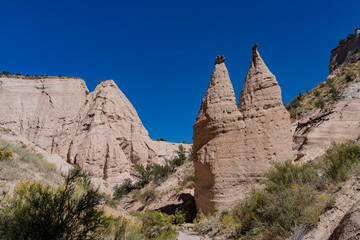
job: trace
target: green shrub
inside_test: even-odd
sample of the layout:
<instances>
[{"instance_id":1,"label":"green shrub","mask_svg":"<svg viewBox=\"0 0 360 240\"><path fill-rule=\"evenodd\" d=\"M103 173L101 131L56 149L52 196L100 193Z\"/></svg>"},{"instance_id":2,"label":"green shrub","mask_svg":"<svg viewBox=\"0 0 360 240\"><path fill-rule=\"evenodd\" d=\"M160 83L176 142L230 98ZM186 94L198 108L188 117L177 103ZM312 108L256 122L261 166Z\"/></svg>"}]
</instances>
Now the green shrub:
<instances>
[{"instance_id":1,"label":"green shrub","mask_svg":"<svg viewBox=\"0 0 360 240\"><path fill-rule=\"evenodd\" d=\"M160 211L156 211L148 210L142 216L142 227L141 231L147 238L152 239L176 239L178 233L178 229L173 225L175 218L173 215L169 215L161 213Z\"/></svg>"},{"instance_id":2,"label":"green shrub","mask_svg":"<svg viewBox=\"0 0 360 240\"><path fill-rule=\"evenodd\" d=\"M0 237L6 239L96 239L101 231L106 230L109 226L111 222L111 218L105 217L103 211L98 208L101 198L98 189L93 188L87 175L80 170L76 168L66 175L64 183L53 189L35 182L22 182L17 185L12 195L7 195L1 200L0 215Z\"/></svg>"},{"instance_id":3,"label":"green shrub","mask_svg":"<svg viewBox=\"0 0 360 240\"><path fill-rule=\"evenodd\" d=\"M136 183L136 188L139 189L143 188L144 186L150 182L151 178L151 174L152 166L150 165L145 166L141 164L134 164L133 167L137 173L136 177L140 180Z\"/></svg>"},{"instance_id":4,"label":"green shrub","mask_svg":"<svg viewBox=\"0 0 360 240\"><path fill-rule=\"evenodd\" d=\"M171 161L171 165L177 167L175 166L180 166L185 162L187 158L186 156L186 152L183 146L183 145L180 144L178 148L177 154L179 155L176 157Z\"/></svg>"},{"instance_id":5,"label":"green shrub","mask_svg":"<svg viewBox=\"0 0 360 240\"><path fill-rule=\"evenodd\" d=\"M133 190L135 189L135 187L132 183L132 180L129 178L128 178L124 180L124 181L120 186L116 185L114 189L114 194L113 198L116 200L118 200L122 198L125 195L129 193Z\"/></svg>"},{"instance_id":6,"label":"green shrub","mask_svg":"<svg viewBox=\"0 0 360 240\"><path fill-rule=\"evenodd\" d=\"M348 70L350 71L347 71L344 78L345 78L346 82L349 82L355 80L357 76L356 73L352 72L354 71Z\"/></svg>"},{"instance_id":7,"label":"green shrub","mask_svg":"<svg viewBox=\"0 0 360 240\"><path fill-rule=\"evenodd\" d=\"M350 172L358 168L360 157L360 147L358 143L352 142L348 142L346 143L342 143L338 144L334 143L333 144L332 148L328 149L325 154L323 159L324 169L326 176L331 180L335 182L342 181L346 180Z\"/></svg>"},{"instance_id":8,"label":"green shrub","mask_svg":"<svg viewBox=\"0 0 360 240\"><path fill-rule=\"evenodd\" d=\"M314 96L319 97L320 95L320 91L316 89L313 91Z\"/></svg>"},{"instance_id":9,"label":"green shrub","mask_svg":"<svg viewBox=\"0 0 360 240\"><path fill-rule=\"evenodd\" d=\"M191 169L184 177L182 181L180 183L181 186L187 186L192 188L194 185L195 173L194 169Z\"/></svg>"},{"instance_id":10,"label":"green shrub","mask_svg":"<svg viewBox=\"0 0 360 240\"><path fill-rule=\"evenodd\" d=\"M13 156L13 152L10 150L6 150L2 148L0 148L0 161L3 161L11 159Z\"/></svg>"},{"instance_id":11,"label":"green shrub","mask_svg":"<svg viewBox=\"0 0 360 240\"><path fill-rule=\"evenodd\" d=\"M134 192L133 199L139 200L140 201L144 204L147 205L153 201L157 198L158 194L153 188L148 188L150 189L144 189L143 191L139 190L137 190Z\"/></svg>"},{"instance_id":12,"label":"green shrub","mask_svg":"<svg viewBox=\"0 0 360 240\"><path fill-rule=\"evenodd\" d=\"M271 168L264 174L268 181L266 185L266 190L273 192L284 189L284 188L288 188L294 185L302 185L306 184L311 186L315 188L319 187L321 184L321 176L320 169L319 165L312 165L308 163L298 164L300 163L294 163L289 160L282 163L278 162L274 163L273 167Z\"/></svg>"},{"instance_id":13,"label":"green shrub","mask_svg":"<svg viewBox=\"0 0 360 240\"><path fill-rule=\"evenodd\" d=\"M159 184L168 178L169 175L171 175L174 169L171 165L167 163L163 165L155 164L151 165L151 182L152 180L155 184Z\"/></svg>"},{"instance_id":14,"label":"green shrub","mask_svg":"<svg viewBox=\"0 0 360 240\"><path fill-rule=\"evenodd\" d=\"M315 103L315 107L323 109L325 107L325 103L322 99L318 99Z\"/></svg>"},{"instance_id":15,"label":"green shrub","mask_svg":"<svg viewBox=\"0 0 360 240\"><path fill-rule=\"evenodd\" d=\"M357 48L355 52L355 54L356 54L360 53L360 48Z\"/></svg>"}]
</instances>

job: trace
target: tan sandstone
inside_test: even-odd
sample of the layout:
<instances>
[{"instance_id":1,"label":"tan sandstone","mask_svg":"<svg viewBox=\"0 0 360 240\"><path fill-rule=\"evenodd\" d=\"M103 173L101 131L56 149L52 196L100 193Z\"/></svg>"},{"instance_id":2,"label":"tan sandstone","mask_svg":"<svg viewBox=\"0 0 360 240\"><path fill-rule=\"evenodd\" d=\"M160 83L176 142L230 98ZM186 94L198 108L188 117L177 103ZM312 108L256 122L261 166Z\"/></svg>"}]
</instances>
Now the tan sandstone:
<instances>
[{"instance_id":1,"label":"tan sandstone","mask_svg":"<svg viewBox=\"0 0 360 240\"><path fill-rule=\"evenodd\" d=\"M166 159L170 159L175 156L179 144L154 141L150 138L135 109L126 97L112 80L107 80L100 83L90 95L83 79L74 78L47 77L41 78L12 76L8 77L0 77L0 126L10 130L16 135L23 136L51 153L57 153L67 162L78 165L98 178L105 180L112 186L130 176L130 166L134 163L164 163ZM184 144L185 149L189 149L190 145Z\"/></svg>"},{"instance_id":2,"label":"tan sandstone","mask_svg":"<svg viewBox=\"0 0 360 240\"><path fill-rule=\"evenodd\" d=\"M269 168L271 162L285 160L293 155L291 148L292 137L290 129L290 117L283 105L281 98L281 90L273 74L267 68L260 56L255 45L253 49L253 55L249 71L240 95L240 104L237 106L234 92L225 64L217 59L211 80L193 128L194 132L195 197L197 209L207 213L216 208L230 205L247 194L253 185L259 182L264 171Z\"/></svg>"}]
</instances>

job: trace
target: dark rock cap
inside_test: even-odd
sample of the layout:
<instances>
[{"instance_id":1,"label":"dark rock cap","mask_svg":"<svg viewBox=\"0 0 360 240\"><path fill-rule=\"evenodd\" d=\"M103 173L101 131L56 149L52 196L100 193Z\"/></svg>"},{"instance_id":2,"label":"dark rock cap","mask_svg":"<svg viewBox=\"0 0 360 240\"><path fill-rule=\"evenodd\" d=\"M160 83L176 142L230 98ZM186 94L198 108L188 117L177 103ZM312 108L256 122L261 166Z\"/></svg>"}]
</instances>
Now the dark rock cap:
<instances>
[{"instance_id":1,"label":"dark rock cap","mask_svg":"<svg viewBox=\"0 0 360 240\"><path fill-rule=\"evenodd\" d=\"M215 64L219 64L224 62L225 60L225 58L222 54L220 57L220 55L216 57Z\"/></svg>"}]
</instances>

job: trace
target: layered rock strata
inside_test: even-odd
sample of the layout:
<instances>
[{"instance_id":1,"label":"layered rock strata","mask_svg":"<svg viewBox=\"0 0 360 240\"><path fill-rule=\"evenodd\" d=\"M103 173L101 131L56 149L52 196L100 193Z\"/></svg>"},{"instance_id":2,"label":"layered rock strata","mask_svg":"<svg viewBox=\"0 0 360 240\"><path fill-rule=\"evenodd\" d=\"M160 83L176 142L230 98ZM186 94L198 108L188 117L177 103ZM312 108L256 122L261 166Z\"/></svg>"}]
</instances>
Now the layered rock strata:
<instances>
[{"instance_id":1,"label":"layered rock strata","mask_svg":"<svg viewBox=\"0 0 360 240\"><path fill-rule=\"evenodd\" d=\"M290 117L283 105L281 98L281 91L275 77L268 69L259 55L256 44L253 48L253 54L249 71L240 94L240 104L237 106L234 92L224 61L216 60L212 77L195 123L193 127L194 135L195 197L197 209L205 213L212 211L216 207L220 207L230 205L247 194L252 185L258 183L262 176L264 170L268 169L272 161L281 161L293 157L291 148L292 138L290 127Z\"/></svg>"},{"instance_id":2,"label":"layered rock strata","mask_svg":"<svg viewBox=\"0 0 360 240\"><path fill-rule=\"evenodd\" d=\"M11 130L15 134L23 136L52 153L57 153L70 163L78 165L98 178L101 178L115 184L130 176L130 166L134 163L162 163L167 159L173 158L179 145L174 143L152 141L144 127L133 106L112 80L107 80L100 83L93 92L89 93L84 81L77 78L61 78L57 77L35 78L30 78L15 76L6 77L2 76L0 80L0 125ZM186 149L190 146L185 145Z\"/></svg>"}]
</instances>

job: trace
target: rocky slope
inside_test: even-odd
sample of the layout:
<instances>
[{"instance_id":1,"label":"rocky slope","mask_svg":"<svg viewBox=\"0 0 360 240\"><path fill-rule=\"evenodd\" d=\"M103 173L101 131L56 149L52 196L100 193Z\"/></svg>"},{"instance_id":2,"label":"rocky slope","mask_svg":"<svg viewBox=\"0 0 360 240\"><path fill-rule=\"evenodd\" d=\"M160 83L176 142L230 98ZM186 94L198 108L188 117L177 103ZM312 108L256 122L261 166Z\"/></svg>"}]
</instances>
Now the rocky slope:
<instances>
[{"instance_id":1,"label":"rocky slope","mask_svg":"<svg viewBox=\"0 0 360 240\"><path fill-rule=\"evenodd\" d=\"M193 127L194 135L195 198L197 209L205 213L212 211L216 207L220 207L230 205L247 194L253 185L259 182L262 177L262 173L270 166L271 161L281 161L292 157L292 151L291 147L292 137L290 129L290 117L283 105L281 98L281 91L275 78L268 69L259 54L255 44L253 51L250 68L240 95L240 104L237 106L233 89L224 61L220 61L219 56L215 62L215 66L209 86L200 108L199 114Z\"/></svg>"},{"instance_id":2,"label":"rocky slope","mask_svg":"<svg viewBox=\"0 0 360 240\"><path fill-rule=\"evenodd\" d=\"M347 40L343 40L343 43L338 46L331 51L331 56L329 66L330 73L336 69L338 67L350 57L355 54L358 49L360 49L360 28L355 29L355 34L350 34Z\"/></svg>"},{"instance_id":3,"label":"rocky slope","mask_svg":"<svg viewBox=\"0 0 360 240\"><path fill-rule=\"evenodd\" d=\"M102 81L90 95L84 80L77 78L51 77L29 77L14 75L0 75L0 125L18 135L23 136L45 149L51 153L57 153L67 162L78 165L90 172L96 177L107 180L109 184L113 185L130 176L130 165L134 163L141 163L146 164L152 162L161 163L173 157L178 148L178 144L154 141L149 137L148 133L142 124L133 106L112 80ZM190 146L184 145L185 149Z\"/></svg>"},{"instance_id":4,"label":"rocky slope","mask_svg":"<svg viewBox=\"0 0 360 240\"><path fill-rule=\"evenodd\" d=\"M295 112L299 113L293 117L292 125L292 129L294 136L294 149L298 151L298 159L305 161L311 160L323 154L330 145L332 141L339 142L343 142L347 140L356 140L360 134L359 122L360 116L360 53L355 53L345 60L341 65L337 66L336 70L332 71L325 81L318 84L316 88L301 97L298 103L298 107L289 110ZM336 49L340 50L343 48L339 47Z\"/></svg>"}]
</instances>

